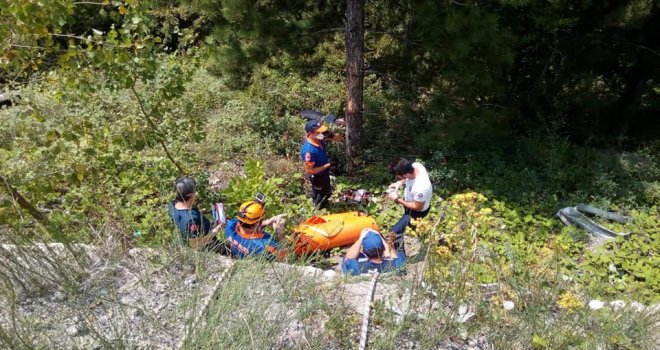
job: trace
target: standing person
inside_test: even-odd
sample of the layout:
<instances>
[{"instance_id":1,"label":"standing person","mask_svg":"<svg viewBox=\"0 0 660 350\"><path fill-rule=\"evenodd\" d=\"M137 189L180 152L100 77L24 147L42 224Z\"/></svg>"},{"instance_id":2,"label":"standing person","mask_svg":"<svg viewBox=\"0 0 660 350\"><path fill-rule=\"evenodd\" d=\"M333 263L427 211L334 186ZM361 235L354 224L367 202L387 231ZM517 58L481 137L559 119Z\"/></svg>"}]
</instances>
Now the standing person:
<instances>
[{"instance_id":1,"label":"standing person","mask_svg":"<svg viewBox=\"0 0 660 350\"><path fill-rule=\"evenodd\" d=\"M241 259L250 256L254 256L263 255L270 259L275 258L283 259L286 255L286 251L282 249L280 243L284 238L284 214L277 215L268 219L264 220L265 210L265 204L263 195L258 195L256 199L244 202L239 208L236 217L228 222L225 231L227 239L230 244L232 253L237 257ZM272 225L274 230L278 237L277 240L267 232L263 231L263 227Z\"/></svg>"},{"instance_id":2,"label":"standing person","mask_svg":"<svg viewBox=\"0 0 660 350\"><path fill-rule=\"evenodd\" d=\"M331 164L328 157L326 149L326 141L330 140L335 141L340 141L342 137L331 132L328 129L323 123L317 120L309 120L305 125L306 138L302 146L301 153L305 176L310 181L312 188L312 197L315 207L321 209L327 206L328 200L332 193L332 189L330 181L330 170Z\"/></svg>"},{"instance_id":3,"label":"standing person","mask_svg":"<svg viewBox=\"0 0 660 350\"><path fill-rule=\"evenodd\" d=\"M190 177L180 177L175 180L174 188L175 194L175 200L171 201L168 207L169 215L179 230L182 240L194 248L206 248L215 251L221 250L221 244L217 241L216 236L221 226L211 227L209 220L205 218L194 204L196 197L196 183L194 179Z\"/></svg>"},{"instance_id":4,"label":"standing person","mask_svg":"<svg viewBox=\"0 0 660 350\"><path fill-rule=\"evenodd\" d=\"M372 271L377 271L382 273L396 270L402 268L406 261L406 256L402 246L397 250L389 243L384 240L380 233L370 228L364 228L358 239L347 251L345 256L342 261L341 267L344 274L358 275Z\"/></svg>"},{"instance_id":5,"label":"standing person","mask_svg":"<svg viewBox=\"0 0 660 350\"><path fill-rule=\"evenodd\" d=\"M391 228L388 237L388 241L392 242L397 249L403 245L403 235L406 228L410 223L411 219L422 218L428 215L430 209L430 205L432 194L432 186L426 169L420 162L412 162L404 157L391 163L388 168L389 172L395 176L397 181L389 185L387 198L404 207L404 213L397 223ZM398 198L399 187L405 183L404 199Z\"/></svg>"}]
</instances>

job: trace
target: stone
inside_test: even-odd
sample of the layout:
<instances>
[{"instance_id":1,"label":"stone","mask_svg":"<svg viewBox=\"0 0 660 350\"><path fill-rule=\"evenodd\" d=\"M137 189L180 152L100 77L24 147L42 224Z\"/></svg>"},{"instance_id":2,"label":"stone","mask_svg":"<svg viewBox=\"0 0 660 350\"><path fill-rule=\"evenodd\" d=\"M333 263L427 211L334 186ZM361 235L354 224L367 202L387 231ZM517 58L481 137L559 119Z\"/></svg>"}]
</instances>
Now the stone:
<instances>
[{"instance_id":1,"label":"stone","mask_svg":"<svg viewBox=\"0 0 660 350\"><path fill-rule=\"evenodd\" d=\"M619 310L625 307L626 305L625 301L621 300L614 300L609 303L610 307L614 310Z\"/></svg>"},{"instance_id":2,"label":"stone","mask_svg":"<svg viewBox=\"0 0 660 350\"><path fill-rule=\"evenodd\" d=\"M65 330L66 334L71 337L78 335L79 331L77 327L74 325L69 325Z\"/></svg>"},{"instance_id":3,"label":"stone","mask_svg":"<svg viewBox=\"0 0 660 350\"><path fill-rule=\"evenodd\" d=\"M598 310L603 308L605 303L599 300L591 300L588 304L589 308L593 310Z\"/></svg>"},{"instance_id":4,"label":"stone","mask_svg":"<svg viewBox=\"0 0 660 350\"><path fill-rule=\"evenodd\" d=\"M323 272L322 276L329 279L334 278L337 276L337 272L333 270L327 270Z\"/></svg>"},{"instance_id":5,"label":"stone","mask_svg":"<svg viewBox=\"0 0 660 350\"><path fill-rule=\"evenodd\" d=\"M645 308L645 305L640 303L636 301L632 301L630 305L632 308L638 312L643 312Z\"/></svg>"}]
</instances>

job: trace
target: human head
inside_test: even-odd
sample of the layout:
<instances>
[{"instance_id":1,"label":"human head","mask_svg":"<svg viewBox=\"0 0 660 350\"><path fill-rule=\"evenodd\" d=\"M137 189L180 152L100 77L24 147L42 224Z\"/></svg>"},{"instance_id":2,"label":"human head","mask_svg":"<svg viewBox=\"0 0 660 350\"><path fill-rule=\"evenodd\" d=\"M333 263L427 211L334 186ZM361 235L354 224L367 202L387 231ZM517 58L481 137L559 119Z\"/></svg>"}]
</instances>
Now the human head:
<instances>
[{"instance_id":1,"label":"human head","mask_svg":"<svg viewBox=\"0 0 660 350\"><path fill-rule=\"evenodd\" d=\"M368 232L362 241L362 249L365 255L370 258L381 258L385 249L381 235L377 232L367 227Z\"/></svg>"},{"instance_id":2,"label":"human head","mask_svg":"<svg viewBox=\"0 0 660 350\"><path fill-rule=\"evenodd\" d=\"M176 194L176 201L182 202L187 201L191 199L195 196L196 192L196 183L193 178L189 177L182 176L177 178L174 185L174 190Z\"/></svg>"},{"instance_id":3,"label":"human head","mask_svg":"<svg viewBox=\"0 0 660 350\"><path fill-rule=\"evenodd\" d=\"M307 135L322 134L328 130L327 126L325 126L322 122L315 120L310 120L306 123L305 128L306 133L307 131Z\"/></svg>"},{"instance_id":4,"label":"human head","mask_svg":"<svg viewBox=\"0 0 660 350\"><path fill-rule=\"evenodd\" d=\"M236 216L242 227L249 229L254 227L263 220L265 212L265 207L263 203L255 200L251 200L245 202L240 206Z\"/></svg>"},{"instance_id":5,"label":"human head","mask_svg":"<svg viewBox=\"0 0 660 350\"><path fill-rule=\"evenodd\" d=\"M408 178L407 174L408 175L414 175L414 171L413 164L410 160L404 158L400 158L400 159L392 161L388 167L389 172L393 175L399 178Z\"/></svg>"}]
</instances>

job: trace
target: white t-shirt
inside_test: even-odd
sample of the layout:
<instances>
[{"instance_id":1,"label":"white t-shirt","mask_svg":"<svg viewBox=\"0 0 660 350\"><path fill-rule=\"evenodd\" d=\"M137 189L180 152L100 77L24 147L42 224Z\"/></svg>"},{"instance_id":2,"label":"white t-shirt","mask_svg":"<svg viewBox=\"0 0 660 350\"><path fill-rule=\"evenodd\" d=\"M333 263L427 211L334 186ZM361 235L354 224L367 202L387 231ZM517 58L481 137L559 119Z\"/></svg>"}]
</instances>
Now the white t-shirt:
<instances>
[{"instance_id":1,"label":"white t-shirt","mask_svg":"<svg viewBox=\"0 0 660 350\"><path fill-rule=\"evenodd\" d=\"M432 185L425 167L420 163L416 162L412 164L415 171L415 179L407 179L404 195L404 199L407 201L425 202L422 211L427 210L430 205L432 194Z\"/></svg>"}]
</instances>

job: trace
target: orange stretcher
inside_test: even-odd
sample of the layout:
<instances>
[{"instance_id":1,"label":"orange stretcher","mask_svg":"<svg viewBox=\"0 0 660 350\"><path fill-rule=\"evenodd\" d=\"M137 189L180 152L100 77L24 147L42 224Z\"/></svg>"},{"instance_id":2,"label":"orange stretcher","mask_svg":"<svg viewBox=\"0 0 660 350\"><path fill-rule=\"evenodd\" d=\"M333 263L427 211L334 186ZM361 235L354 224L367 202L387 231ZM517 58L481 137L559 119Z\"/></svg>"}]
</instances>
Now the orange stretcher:
<instances>
[{"instance_id":1,"label":"orange stretcher","mask_svg":"<svg viewBox=\"0 0 660 350\"><path fill-rule=\"evenodd\" d=\"M295 242L295 250L298 255L331 249L337 247L346 246L354 243L358 239L361 232L364 228L370 227L376 230L380 229L374 219L360 212L350 212L311 217L293 229Z\"/></svg>"}]
</instances>

